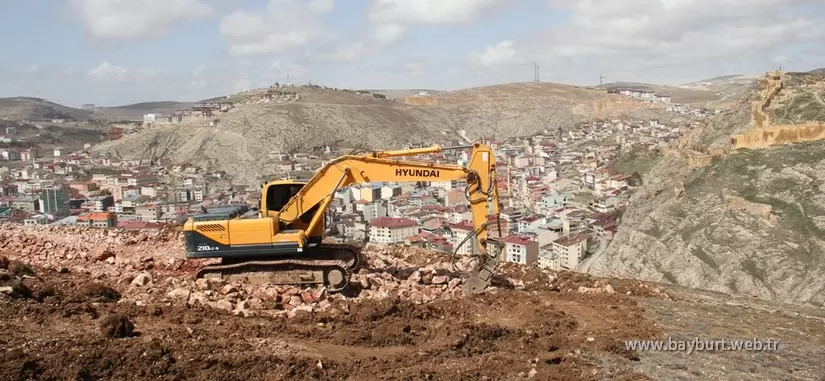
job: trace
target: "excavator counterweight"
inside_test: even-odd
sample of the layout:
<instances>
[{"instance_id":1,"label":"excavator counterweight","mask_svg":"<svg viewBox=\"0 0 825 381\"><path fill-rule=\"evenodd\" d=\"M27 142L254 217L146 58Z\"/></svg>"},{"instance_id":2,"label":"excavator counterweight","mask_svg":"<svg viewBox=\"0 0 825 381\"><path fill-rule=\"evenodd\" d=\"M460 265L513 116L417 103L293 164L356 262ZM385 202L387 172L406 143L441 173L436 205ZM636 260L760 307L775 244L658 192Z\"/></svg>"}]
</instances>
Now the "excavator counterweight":
<instances>
[{"instance_id":1,"label":"excavator counterweight","mask_svg":"<svg viewBox=\"0 0 825 381\"><path fill-rule=\"evenodd\" d=\"M210 210L188 218L183 228L187 258L221 258L221 264L207 265L197 273L197 277L242 277L254 282L301 285L324 284L331 291L339 291L346 287L352 274L362 264L361 251L358 246L325 243L327 212L338 190L351 185L376 182L418 182L464 180L468 183L465 192L472 214L474 230L461 245L473 238L478 262L465 283L465 294L484 290L497 270L504 243L488 238L488 221L498 219L500 205L495 174L495 158L491 149L484 144L476 143L470 146L444 148L439 146L395 151L380 151L340 157L324 164L309 181L277 180L262 184L260 206L257 216L248 217L236 208L230 207ZM471 152L467 166L401 159L401 157L470 148Z\"/></svg>"}]
</instances>

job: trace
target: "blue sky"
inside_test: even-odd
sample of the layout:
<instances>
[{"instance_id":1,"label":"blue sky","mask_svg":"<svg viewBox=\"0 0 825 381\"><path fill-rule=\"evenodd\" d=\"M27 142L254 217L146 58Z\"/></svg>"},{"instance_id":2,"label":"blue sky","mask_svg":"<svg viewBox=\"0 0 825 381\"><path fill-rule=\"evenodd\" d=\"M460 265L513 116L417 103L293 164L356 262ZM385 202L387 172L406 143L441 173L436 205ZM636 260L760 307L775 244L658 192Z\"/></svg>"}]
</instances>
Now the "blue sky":
<instances>
[{"instance_id":1,"label":"blue sky","mask_svg":"<svg viewBox=\"0 0 825 381\"><path fill-rule=\"evenodd\" d=\"M0 96L36 96L75 106L84 103L115 105L154 100L196 100L288 80L354 88L420 88L451 89L533 79L533 61L540 64L542 80L584 85L597 83L601 72L611 81L630 81L675 84L726 74L756 74L782 65L786 70L808 70L825 66L825 4L818 0L385 0L28 0L9 2L0 16L0 34L4 52L0 57Z\"/></svg>"}]
</instances>

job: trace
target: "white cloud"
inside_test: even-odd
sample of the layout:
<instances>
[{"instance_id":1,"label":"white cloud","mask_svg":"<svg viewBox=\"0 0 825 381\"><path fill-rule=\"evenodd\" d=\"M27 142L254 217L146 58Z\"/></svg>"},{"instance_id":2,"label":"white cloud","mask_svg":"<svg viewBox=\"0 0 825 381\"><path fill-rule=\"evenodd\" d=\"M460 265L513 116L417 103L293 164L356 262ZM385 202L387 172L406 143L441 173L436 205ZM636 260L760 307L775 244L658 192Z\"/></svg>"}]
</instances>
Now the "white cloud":
<instances>
[{"instance_id":1,"label":"white cloud","mask_svg":"<svg viewBox=\"0 0 825 381\"><path fill-rule=\"evenodd\" d=\"M376 23L423 24L456 24L469 22L488 14L500 6L510 2L502 0L372 0L368 13L369 20Z\"/></svg>"},{"instance_id":2,"label":"white cloud","mask_svg":"<svg viewBox=\"0 0 825 381\"><path fill-rule=\"evenodd\" d=\"M148 68L130 69L122 66L114 65L106 60L96 67L92 68L87 71L87 76L94 81L103 82L132 82L141 83L155 78L162 74L162 71L155 69Z\"/></svg>"},{"instance_id":3,"label":"white cloud","mask_svg":"<svg viewBox=\"0 0 825 381\"><path fill-rule=\"evenodd\" d=\"M472 63L478 66L486 67L497 66L501 66L515 64L520 64L525 62L520 53L514 47L512 41L506 40L487 47L483 51L472 53L470 57Z\"/></svg>"},{"instance_id":4,"label":"white cloud","mask_svg":"<svg viewBox=\"0 0 825 381\"><path fill-rule=\"evenodd\" d=\"M384 45L390 45L399 41L404 35L407 29L406 27L398 24L378 24L373 29L370 36L375 41Z\"/></svg>"},{"instance_id":5,"label":"white cloud","mask_svg":"<svg viewBox=\"0 0 825 381\"><path fill-rule=\"evenodd\" d=\"M313 56L314 59L322 61L353 61L359 59L365 53L366 45L364 41L356 41L329 52L319 53Z\"/></svg>"},{"instance_id":6,"label":"white cloud","mask_svg":"<svg viewBox=\"0 0 825 381\"><path fill-rule=\"evenodd\" d=\"M171 25L181 21L201 19L212 15L214 11L212 7L198 0L69 0L70 7L79 18L90 36L98 40L119 40L158 36L165 33Z\"/></svg>"},{"instance_id":7,"label":"white cloud","mask_svg":"<svg viewBox=\"0 0 825 381\"><path fill-rule=\"evenodd\" d=\"M308 1L292 0L270 0L265 13L259 13L246 10L240 10L221 18L219 29L222 36L230 41L230 54L234 56L254 55L268 53L279 53L303 47L333 34L322 22L322 16L333 9L335 3L330 0L312 0Z\"/></svg>"},{"instance_id":8,"label":"white cloud","mask_svg":"<svg viewBox=\"0 0 825 381\"><path fill-rule=\"evenodd\" d=\"M684 76L703 75L695 73L721 70L735 62L737 66L744 61L752 67L764 67L778 51L797 44L821 41L825 33L825 25L821 22L824 9L812 10L822 4L821 0L750 0L746 5L740 0L613 0L609 1L585 0L549 0L550 5L570 13L569 22L551 27L528 38L514 40L510 45L503 42L487 48L484 52L471 55L472 59L483 66L505 65L520 60L528 61L537 60L555 68L564 67L566 72L576 71L579 75L588 70L590 76L597 76L600 71L614 72L614 76L640 76L678 72Z\"/></svg>"}]
</instances>

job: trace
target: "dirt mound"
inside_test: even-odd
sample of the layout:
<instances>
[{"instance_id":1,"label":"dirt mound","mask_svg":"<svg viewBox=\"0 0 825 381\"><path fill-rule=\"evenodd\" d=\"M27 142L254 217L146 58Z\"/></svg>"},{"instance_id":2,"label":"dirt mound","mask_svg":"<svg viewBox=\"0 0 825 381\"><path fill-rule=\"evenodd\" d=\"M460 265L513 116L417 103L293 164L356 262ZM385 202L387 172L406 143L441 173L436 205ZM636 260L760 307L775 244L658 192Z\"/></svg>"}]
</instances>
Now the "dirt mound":
<instances>
[{"instance_id":1,"label":"dirt mound","mask_svg":"<svg viewBox=\"0 0 825 381\"><path fill-rule=\"evenodd\" d=\"M122 338L134 336L134 325L126 316L114 314L116 315L110 315L103 319L100 324L100 331L105 337L112 338Z\"/></svg>"},{"instance_id":2,"label":"dirt mound","mask_svg":"<svg viewBox=\"0 0 825 381\"><path fill-rule=\"evenodd\" d=\"M5 353L0 368L0 379L132 379L136 378L249 380L372 379L381 374L384 379L510 379L532 375L534 379L600 379L624 372L626 379L637 379L626 363L628 355L618 351L616 340L659 335L655 327L643 318L637 305L624 295L588 295L553 292L526 293L518 290L502 290L476 297L418 303L400 296L377 299L336 300L333 307L318 311L301 311L290 318L286 316L241 318L202 304L175 304L93 303L89 301L110 291L73 272L41 271L35 268L45 283L54 285L55 295L40 302L0 300L0 341L13 351ZM135 338L134 322L140 323L140 338ZM92 296L80 302L78 295Z\"/></svg>"}]
</instances>

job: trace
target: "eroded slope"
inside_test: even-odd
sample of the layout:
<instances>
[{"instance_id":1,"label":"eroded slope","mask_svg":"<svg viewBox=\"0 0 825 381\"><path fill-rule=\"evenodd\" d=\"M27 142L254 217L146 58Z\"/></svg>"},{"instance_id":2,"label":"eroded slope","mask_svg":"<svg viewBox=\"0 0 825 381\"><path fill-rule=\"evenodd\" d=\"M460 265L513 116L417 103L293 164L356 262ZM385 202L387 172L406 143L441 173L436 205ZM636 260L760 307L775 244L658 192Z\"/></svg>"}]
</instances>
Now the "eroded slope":
<instances>
[{"instance_id":1,"label":"eroded slope","mask_svg":"<svg viewBox=\"0 0 825 381\"><path fill-rule=\"evenodd\" d=\"M593 273L669 282L685 286L732 293L742 293L772 300L821 306L825 300L825 211L822 206L825 197L825 141L771 147L759 150L740 150L714 158L707 167L690 170L684 160L674 156L662 158L646 177L643 189L632 197L616 237L605 254L596 259L590 268ZM720 115L682 140L683 147L703 151L727 151L730 147L730 136L754 128L749 124L750 97L735 111ZM790 82L784 92L782 104L795 104L794 97L810 93L798 89L795 82Z\"/></svg>"}]
</instances>

